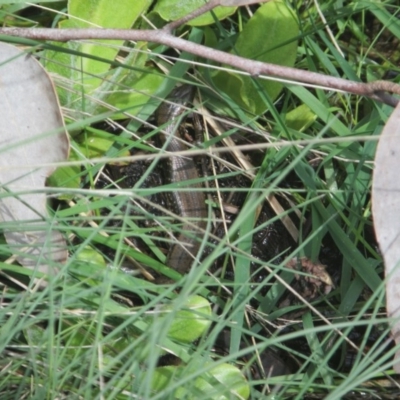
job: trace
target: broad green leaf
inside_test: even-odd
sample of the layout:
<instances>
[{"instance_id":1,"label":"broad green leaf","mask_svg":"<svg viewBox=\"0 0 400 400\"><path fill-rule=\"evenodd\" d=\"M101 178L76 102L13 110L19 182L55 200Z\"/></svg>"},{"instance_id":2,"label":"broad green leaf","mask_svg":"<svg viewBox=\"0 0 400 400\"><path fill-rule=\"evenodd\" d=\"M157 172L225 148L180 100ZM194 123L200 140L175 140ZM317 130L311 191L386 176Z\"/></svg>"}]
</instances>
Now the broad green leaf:
<instances>
[{"instance_id":1,"label":"broad green leaf","mask_svg":"<svg viewBox=\"0 0 400 400\"><path fill-rule=\"evenodd\" d=\"M286 116L286 123L288 128L298 131L303 132L314 123L318 116L306 105L302 104L289 112Z\"/></svg>"},{"instance_id":2,"label":"broad green leaf","mask_svg":"<svg viewBox=\"0 0 400 400\"><path fill-rule=\"evenodd\" d=\"M47 185L52 187L67 188L80 188L80 181L81 183L80 175L81 167L78 165L74 165L70 166L63 166L58 168L51 174L47 180ZM79 159L73 149L70 153L68 161L75 161ZM62 194L57 198L62 199L70 199L75 196L72 194Z\"/></svg>"},{"instance_id":3,"label":"broad green leaf","mask_svg":"<svg viewBox=\"0 0 400 400\"><path fill-rule=\"evenodd\" d=\"M191 296L181 310L174 311L174 305L167 305L162 308L161 312L166 314L168 313L175 312L174 317L168 332L168 337L178 342L185 343L190 343L199 338L207 330L210 325L212 312L209 302L201 296Z\"/></svg>"},{"instance_id":4,"label":"broad green leaf","mask_svg":"<svg viewBox=\"0 0 400 400\"><path fill-rule=\"evenodd\" d=\"M265 2L270 0L220 0L220 4L223 6L239 6L250 5L252 4Z\"/></svg>"},{"instance_id":5,"label":"broad green leaf","mask_svg":"<svg viewBox=\"0 0 400 400\"><path fill-rule=\"evenodd\" d=\"M85 27L97 25L107 28L122 26L126 26L132 23L132 17L135 20L150 6L151 2L150 0L119 0L115 2L108 0L93 0L89 1L75 0L69 0L68 5L68 12L71 17L76 17L76 19L72 18L78 26Z\"/></svg>"},{"instance_id":6,"label":"broad green leaf","mask_svg":"<svg viewBox=\"0 0 400 400\"><path fill-rule=\"evenodd\" d=\"M94 250L90 247L86 247L86 248L80 250L78 254L77 255L76 259L82 262L90 264L94 264L98 266L101 266L106 267L106 263L103 257L99 252Z\"/></svg>"},{"instance_id":7,"label":"broad green leaf","mask_svg":"<svg viewBox=\"0 0 400 400\"><path fill-rule=\"evenodd\" d=\"M289 8L282 2L274 1L265 4L258 9L239 35L234 50L238 55L255 60L286 66L293 66L296 58L298 27L297 22ZM259 114L265 112L266 108L265 102L258 90L265 90L272 101L276 99L282 88L282 84L267 80L258 80L260 87L256 87L252 78L234 73L220 71L215 74L213 79L217 87L227 93L239 104L250 112Z\"/></svg>"},{"instance_id":8,"label":"broad green leaf","mask_svg":"<svg viewBox=\"0 0 400 400\"><path fill-rule=\"evenodd\" d=\"M0 5L15 4L20 4L26 7L31 6L25 3L27 3L25 0L0 0ZM53 3L62 2L65 0L32 0L28 3L33 3L33 4L38 3Z\"/></svg>"},{"instance_id":9,"label":"broad green leaf","mask_svg":"<svg viewBox=\"0 0 400 400\"><path fill-rule=\"evenodd\" d=\"M189 0L184 1L178 0L159 0L155 6L153 11L158 13L161 17L163 19L167 21L174 21L188 14L198 8L204 5L204 0ZM224 19L234 13L236 9L235 7L216 7L210 12L204 14L188 22L189 25L194 26L202 26L211 24L215 22L214 14L218 20Z\"/></svg>"},{"instance_id":10,"label":"broad green leaf","mask_svg":"<svg viewBox=\"0 0 400 400\"><path fill-rule=\"evenodd\" d=\"M116 89L107 99L108 103L131 114L136 114L149 100L150 96L154 94L161 85L165 78L160 75L152 74L149 67L148 72L137 76L134 82L129 82L129 79L123 82L125 86L120 90ZM117 113L114 118L116 119L127 117L123 113ZM131 87L131 90L126 90L126 87Z\"/></svg>"},{"instance_id":11,"label":"broad green leaf","mask_svg":"<svg viewBox=\"0 0 400 400\"><path fill-rule=\"evenodd\" d=\"M238 368L229 364L225 363L212 368L209 372L203 374L184 386L179 387L174 394L174 398L178 399L195 400L200 398L213 400L214 399L222 400L235 399L248 399L250 395L250 390L249 385L245 378ZM158 368L153 373L152 386L153 390L159 393L166 389L172 383L181 377L184 378L191 373L196 373L196 371L191 371L190 367L180 366L167 366Z\"/></svg>"},{"instance_id":12,"label":"broad green leaf","mask_svg":"<svg viewBox=\"0 0 400 400\"><path fill-rule=\"evenodd\" d=\"M66 166L58 168L48 179L47 182L48 186L67 188L80 188L80 176L79 178L80 166ZM71 199L74 195L60 195L59 199Z\"/></svg>"},{"instance_id":13,"label":"broad green leaf","mask_svg":"<svg viewBox=\"0 0 400 400\"><path fill-rule=\"evenodd\" d=\"M115 135L107 132L89 127L85 132L85 134L80 135L77 139L78 146L81 152L85 157L89 159L98 157L102 157L115 143ZM130 155L129 151L120 152L120 156L124 157Z\"/></svg>"},{"instance_id":14,"label":"broad green leaf","mask_svg":"<svg viewBox=\"0 0 400 400\"><path fill-rule=\"evenodd\" d=\"M84 95L93 97L97 100L103 100L108 93L105 89L97 90L109 79L110 63L114 61L123 43L123 40L97 40L96 44L88 43L74 43L70 42L61 46L59 51L47 51L44 57L46 68L64 78L68 89L60 89L60 98L63 105L91 113L97 106L94 101L85 103L82 99ZM94 0L87 2L76 0L71 0L68 5L69 19L63 21L59 24L60 28L80 28L95 27L129 29L143 12L149 7L151 0L140 0L133 2L129 0L119 0L118 5L108 0ZM87 55L89 57L63 53L62 47Z\"/></svg>"},{"instance_id":15,"label":"broad green leaf","mask_svg":"<svg viewBox=\"0 0 400 400\"><path fill-rule=\"evenodd\" d=\"M70 273L84 279L87 285L98 288L101 284L106 284L115 289L131 291L136 288L136 294L140 296L139 292L139 288L149 286L150 284L144 280L122 271L117 266L113 267L107 266L104 258L98 251L88 246L80 251L76 257L76 262L70 264L69 269ZM111 299L109 303L113 306Z\"/></svg>"},{"instance_id":16,"label":"broad green leaf","mask_svg":"<svg viewBox=\"0 0 400 400\"><path fill-rule=\"evenodd\" d=\"M250 394L250 390L248 382L238 368L232 365L226 363L217 366L212 369L209 374L225 387L228 388L231 394L227 399L231 399L236 397L240 399L245 399L249 398ZM205 389L209 387L210 382L204 378L202 383L199 378L199 388L205 391ZM218 397L219 399L224 397Z\"/></svg>"}]
</instances>

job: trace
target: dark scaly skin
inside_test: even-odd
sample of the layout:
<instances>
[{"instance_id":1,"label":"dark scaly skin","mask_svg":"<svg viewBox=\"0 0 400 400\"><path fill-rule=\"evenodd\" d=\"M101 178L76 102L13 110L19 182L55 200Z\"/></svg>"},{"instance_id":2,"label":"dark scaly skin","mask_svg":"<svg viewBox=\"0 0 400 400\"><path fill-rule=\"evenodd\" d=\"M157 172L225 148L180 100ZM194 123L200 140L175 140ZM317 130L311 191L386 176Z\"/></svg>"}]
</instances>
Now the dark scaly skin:
<instances>
[{"instance_id":1,"label":"dark scaly skin","mask_svg":"<svg viewBox=\"0 0 400 400\"><path fill-rule=\"evenodd\" d=\"M169 195L169 200L172 210L182 219L183 223L181 230L183 231L176 236L176 242L172 246L167 257L166 265L180 273L184 274L188 272L193 262L193 258L197 253L200 246L200 240L203 235L202 231L206 225L206 216L205 195L200 191L188 191L182 192L178 190L173 190ZM187 146L181 141L177 139L180 128L182 114L187 110L184 107L190 102L192 95L192 88L188 86L183 86L174 90L168 98L171 103L164 102L158 109L156 113L157 124L163 129L160 135L163 145L168 141L166 148L167 152L177 152L187 150ZM201 184L190 184L190 186L185 182L199 178L195 164L191 156L172 156L168 158L165 174L166 182L173 183L180 187L201 188ZM196 225L198 229L195 229L192 224Z\"/></svg>"}]
</instances>

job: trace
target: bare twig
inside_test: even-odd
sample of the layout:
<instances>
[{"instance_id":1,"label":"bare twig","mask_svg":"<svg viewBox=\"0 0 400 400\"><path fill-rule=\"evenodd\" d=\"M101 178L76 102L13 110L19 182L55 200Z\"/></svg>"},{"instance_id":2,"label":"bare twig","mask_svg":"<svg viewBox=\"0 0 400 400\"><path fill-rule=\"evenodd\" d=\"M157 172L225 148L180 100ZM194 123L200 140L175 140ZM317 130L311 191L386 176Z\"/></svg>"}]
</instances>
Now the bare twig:
<instances>
[{"instance_id":1,"label":"bare twig","mask_svg":"<svg viewBox=\"0 0 400 400\"><path fill-rule=\"evenodd\" d=\"M210 11L219 5L220 5L220 0L210 0L210 1L192 12L186 15L178 20L172 22L164 26L163 29L165 32L170 33L175 29L193 19L209 11Z\"/></svg>"},{"instance_id":2,"label":"bare twig","mask_svg":"<svg viewBox=\"0 0 400 400\"><path fill-rule=\"evenodd\" d=\"M265 78L276 77L288 80L294 84L307 84L316 85L327 90L346 92L362 96L366 96L372 99L380 101L392 106L396 106L399 100L385 92L400 94L400 85L387 81L377 81L369 83L364 83L351 81L318 73L252 60L232 54L227 53L185 40L174 36L162 29L154 30L132 30L110 29L64 29L42 28L0 28L0 35L17 36L37 40L49 40L62 42L87 39L144 41L158 43L208 59L235 67L255 77L261 77ZM0 40L6 41L7 37L2 36Z\"/></svg>"},{"instance_id":3,"label":"bare twig","mask_svg":"<svg viewBox=\"0 0 400 400\"><path fill-rule=\"evenodd\" d=\"M0 28L0 34L21 37L38 40L50 40L64 42L72 40L94 39L144 41L158 43L190 53L204 58L235 67L255 77L267 78L272 77L285 79L294 84L301 84L316 85L324 89L346 92L367 97L381 101L392 106L396 106L399 100L385 92L400 94L400 85L385 81L379 81L368 83L356 82L312 72L262 62L248 59L184 40L172 35L172 31L187 22L207 12L220 5L227 6L239 6L248 4L264 2L270 0L210 0L209 2L178 20L172 22L157 30L129 30L88 28L84 29L78 29L26 28Z\"/></svg>"},{"instance_id":4,"label":"bare twig","mask_svg":"<svg viewBox=\"0 0 400 400\"><path fill-rule=\"evenodd\" d=\"M172 22L164 26L163 30L170 33L175 29L182 25L203 14L210 11L218 6L232 6L234 7L256 3L261 3L271 1L269 0L210 0L210 1L192 12L186 15L178 20Z\"/></svg>"}]
</instances>

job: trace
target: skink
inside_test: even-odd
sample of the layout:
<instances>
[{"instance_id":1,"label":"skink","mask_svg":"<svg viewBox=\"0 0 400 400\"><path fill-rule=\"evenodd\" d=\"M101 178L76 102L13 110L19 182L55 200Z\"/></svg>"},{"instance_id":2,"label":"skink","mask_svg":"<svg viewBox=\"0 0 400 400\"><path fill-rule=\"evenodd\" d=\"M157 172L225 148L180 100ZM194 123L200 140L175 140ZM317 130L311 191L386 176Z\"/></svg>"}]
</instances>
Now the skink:
<instances>
[{"instance_id":1,"label":"skink","mask_svg":"<svg viewBox=\"0 0 400 400\"><path fill-rule=\"evenodd\" d=\"M200 240L203 235L202 231L206 225L206 215L205 197L202 191L181 191L177 189L169 193L169 202L172 209L180 218L183 222L180 233L176 236L176 242L172 246L167 256L166 265L182 274L189 271L200 246ZM162 129L160 136L162 143L166 145L165 149L171 153L187 150L187 146L178 138L183 114L186 110L185 106L189 103L192 97L192 88L188 86L181 86L174 90L168 99L171 103L165 102L158 108L156 115L157 123ZM201 188L201 184L188 184L187 181L198 179L198 173L192 157L188 156L176 156L172 155L168 159L165 172L165 178L168 183L173 183L182 188Z\"/></svg>"}]
</instances>

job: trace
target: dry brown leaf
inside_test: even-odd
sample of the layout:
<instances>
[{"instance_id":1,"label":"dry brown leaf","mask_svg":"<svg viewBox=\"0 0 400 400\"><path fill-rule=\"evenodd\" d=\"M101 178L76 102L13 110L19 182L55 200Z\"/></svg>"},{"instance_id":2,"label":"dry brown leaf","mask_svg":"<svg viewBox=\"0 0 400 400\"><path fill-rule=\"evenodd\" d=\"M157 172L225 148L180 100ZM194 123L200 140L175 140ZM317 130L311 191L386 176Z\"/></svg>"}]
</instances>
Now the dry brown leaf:
<instances>
[{"instance_id":1,"label":"dry brown leaf","mask_svg":"<svg viewBox=\"0 0 400 400\"><path fill-rule=\"evenodd\" d=\"M388 316L392 319L391 327L393 336L398 346L400 343L400 182L399 178L400 162L400 104L392 113L381 134L376 153L372 189L373 211L374 223L376 235L385 264L387 309ZM396 352L394 370L400 374L400 350Z\"/></svg>"},{"instance_id":2,"label":"dry brown leaf","mask_svg":"<svg viewBox=\"0 0 400 400\"><path fill-rule=\"evenodd\" d=\"M46 205L45 179L55 170L55 163L68 159L69 144L54 87L48 75L36 59L28 53L24 53L14 46L0 42L0 107L2 114L0 121L1 154L0 161L0 182L1 186L0 209L1 226L7 242L21 264L26 267L35 268L44 273L54 272L58 264L65 262L67 255L65 239L53 226L52 222L48 220Z\"/></svg>"}]
</instances>

